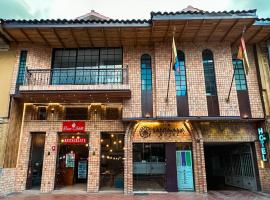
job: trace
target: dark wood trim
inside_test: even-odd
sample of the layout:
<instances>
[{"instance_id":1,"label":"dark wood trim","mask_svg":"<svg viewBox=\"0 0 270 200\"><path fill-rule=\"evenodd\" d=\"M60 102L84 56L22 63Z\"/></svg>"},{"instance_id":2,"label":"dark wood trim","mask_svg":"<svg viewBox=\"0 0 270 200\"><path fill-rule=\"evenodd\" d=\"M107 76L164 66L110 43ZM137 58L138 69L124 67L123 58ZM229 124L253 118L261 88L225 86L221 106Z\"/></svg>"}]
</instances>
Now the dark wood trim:
<instances>
[{"instance_id":1,"label":"dark wood trim","mask_svg":"<svg viewBox=\"0 0 270 200\"><path fill-rule=\"evenodd\" d=\"M28 40L32 43L34 43L30 37L28 35L23 29L19 29L27 39Z\"/></svg>"},{"instance_id":2,"label":"dark wood trim","mask_svg":"<svg viewBox=\"0 0 270 200\"><path fill-rule=\"evenodd\" d=\"M102 31L105 42L105 47L108 47L108 42L106 34L104 28L102 28Z\"/></svg>"},{"instance_id":3,"label":"dark wood trim","mask_svg":"<svg viewBox=\"0 0 270 200\"><path fill-rule=\"evenodd\" d=\"M252 116L251 112L250 103L248 92L248 90L244 90L246 91L237 91L238 102L239 106L240 116L242 118L251 118Z\"/></svg>"},{"instance_id":4,"label":"dark wood trim","mask_svg":"<svg viewBox=\"0 0 270 200\"><path fill-rule=\"evenodd\" d=\"M119 42L121 45L122 46L123 46L122 39L121 27L120 29L119 27L118 31L119 35L118 33L119 37Z\"/></svg>"},{"instance_id":5,"label":"dark wood trim","mask_svg":"<svg viewBox=\"0 0 270 200\"><path fill-rule=\"evenodd\" d=\"M15 39L8 31L8 30L2 27L3 30L6 35L10 38L17 44L18 42L19 41Z\"/></svg>"},{"instance_id":6,"label":"dark wood trim","mask_svg":"<svg viewBox=\"0 0 270 200\"><path fill-rule=\"evenodd\" d=\"M88 36L89 41L92 47L94 47L94 45L92 39L91 32L90 34L89 29L86 29L86 32Z\"/></svg>"},{"instance_id":7,"label":"dark wood trim","mask_svg":"<svg viewBox=\"0 0 270 200\"><path fill-rule=\"evenodd\" d=\"M190 116L189 115L189 110L188 97L187 95L185 96L176 96L177 106L177 111L178 117Z\"/></svg>"},{"instance_id":8,"label":"dark wood trim","mask_svg":"<svg viewBox=\"0 0 270 200\"><path fill-rule=\"evenodd\" d=\"M80 46L77 40L77 39L74 34L72 29L69 29L71 36L75 43L78 48L80 48Z\"/></svg>"},{"instance_id":9,"label":"dark wood trim","mask_svg":"<svg viewBox=\"0 0 270 200\"><path fill-rule=\"evenodd\" d=\"M208 43L215 32L222 21L222 19L220 19L214 27L212 31L208 37L207 40Z\"/></svg>"},{"instance_id":10,"label":"dark wood trim","mask_svg":"<svg viewBox=\"0 0 270 200\"><path fill-rule=\"evenodd\" d=\"M254 39L263 29L263 26L259 28L251 37L246 40L246 43L248 43Z\"/></svg>"},{"instance_id":11,"label":"dark wood trim","mask_svg":"<svg viewBox=\"0 0 270 200\"><path fill-rule=\"evenodd\" d=\"M204 19L203 19L200 24L200 25L195 34L192 40L192 42L194 42L202 27L205 21Z\"/></svg>"},{"instance_id":12,"label":"dark wood trim","mask_svg":"<svg viewBox=\"0 0 270 200\"><path fill-rule=\"evenodd\" d=\"M207 100L208 112L208 116L219 116L220 114L219 107L218 96L216 95L214 96L207 96Z\"/></svg>"},{"instance_id":13,"label":"dark wood trim","mask_svg":"<svg viewBox=\"0 0 270 200\"><path fill-rule=\"evenodd\" d=\"M58 41L61 45L62 47L66 48L65 44L64 43L57 32L56 29L53 28L52 30L54 34L58 40Z\"/></svg>"},{"instance_id":14,"label":"dark wood trim","mask_svg":"<svg viewBox=\"0 0 270 200\"><path fill-rule=\"evenodd\" d=\"M171 20L169 20L169 25L168 23L167 29L163 37L163 42L165 42L171 26Z\"/></svg>"},{"instance_id":15,"label":"dark wood trim","mask_svg":"<svg viewBox=\"0 0 270 200\"><path fill-rule=\"evenodd\" d=\"M220 41L220 42L224 42L227 37L231 31L235 28L236 24L240 21L239 20L240 19L235 20L232 26L230 26L230 27Z\"/></svg>"},{"instance_id":16,"label":"dark wood trim","mask_svg":"<svg viewBox=\"0 0 270 200\"><path fill-rule=\"evenodd\" d=\"M269 39L270 39L270 33L268 33L263 39L258 42L258 43L261 42L265 41Z\"/></svg>"},{"instance_id":17,"label":"dark wood trim","mask_svg":"<svg viewBox=\"0 0 270 200\"><path fill-rule=\"evenodd\" d=\"M261 103L263 107L264 116L266 116L266 112L263 96L263 92L261 91L263 91L262 87L261 76L259 68L259 62L258 57L256 44L254 45L253 46L253 50L255 61L256 70L257 78L259 86L259 90L260 94Z\"/></svg>"},{"instance_id":18,"label":"dark wood trim","mask_svg":"<svg viewBox=\"0 0 270 200\"><path fill-rule=\"evenodd\" d=\"M40 32L40 31L37 27L36 30L37 31L39 35L43 40L46 44L46 45L51 46L47 39L46 38L43 34L44 33Z\"/></svg>"},{"instance_id":19,"label":"dark wood trim","mask_svg":"<svg viewBox=\"0 0 270 200\"><path fill-rule=\"evenodd\" d=\"M165 182L166 191L171 192L178 192L177 181L177 174L176 157L176 143L175 143L170 142L165 144L166 163L166 184Z\"/></svg>"},{"instance_id":20,"label":"dark wood trim","mask_svg":"<svg viewBox=\"0 0 270 200\"><path fill-rule=\"evenodd\" d=\"M188 25L188 20L186 20L186 24L185 22L184 26L181 31L178 37L177 42L180 41L185 30L187 25Z\"/></svg>"}]
</instances>

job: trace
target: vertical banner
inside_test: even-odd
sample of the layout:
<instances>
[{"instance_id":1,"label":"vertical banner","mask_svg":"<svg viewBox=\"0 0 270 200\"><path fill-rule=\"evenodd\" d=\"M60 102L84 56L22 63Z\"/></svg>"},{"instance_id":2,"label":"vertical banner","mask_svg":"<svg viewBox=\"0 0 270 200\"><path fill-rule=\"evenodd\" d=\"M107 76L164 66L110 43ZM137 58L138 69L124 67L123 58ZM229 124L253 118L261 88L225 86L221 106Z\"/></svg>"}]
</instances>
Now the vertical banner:
<instances>
[{"instance_id":1,"label":"vertical banner","mask_svg":"<svg viewBox=\"0 0 270 200\"><path fill-rule=\"evenodd\" d=\"M193 175L192 158L192 154L191 150L179 150L181 151L176 151L176 157L177 175L177 180L178 190L181 191L193 191L194 189Z\"/></svg>"}]
</instances>

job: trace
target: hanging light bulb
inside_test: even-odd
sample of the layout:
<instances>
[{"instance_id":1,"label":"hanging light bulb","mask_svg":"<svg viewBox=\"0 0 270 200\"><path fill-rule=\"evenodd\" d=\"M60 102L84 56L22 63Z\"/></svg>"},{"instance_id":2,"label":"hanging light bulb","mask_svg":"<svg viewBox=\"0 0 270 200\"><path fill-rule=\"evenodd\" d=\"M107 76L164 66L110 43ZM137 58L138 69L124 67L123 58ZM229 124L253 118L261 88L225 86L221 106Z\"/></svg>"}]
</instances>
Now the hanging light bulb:
<instances>
[{"instance_id":1,"label":"hanging light bulb","mask_svg":"<svg viewBox=\"0 0 270 200\"><path fill-rule=\"evenodd\" d=\"M114 134L111 134L111 137L114 137Z\"/></svg>"},{"instance_id":2,"label":"hanging light bulb","mask_svg":"<svg viewBox=\"0 0 270 200\"><path fill-rule=\"evenodd\" d=\"M111 152L114 150L110 149L110 153Z\"/></svg>"},{"instance_id":3,"label":"hanging light bulb","mask_svg":"<svg viewBox=\"0 0 270 200\"><path fill-rule=\"evenodd\" d=\"M107 144L106 147L109 147L109 144Z\"/></svg>"},{"instance_id":4,"label":"hanging light bulb","mask_svg":"<svg viewBox=\"0 0 270 200\"><path fill-rule=\"evenodd\" d=\"M101 139L101 143L105 140Z\"/></svg>"},{"instance_id":5,"label":"hanging light bulb","mask_svg":"<svg viewBox=\"0 0 270 200\"><path fill-rule=\"evenodd\" d=\"M116 141L115 141L112 143L116 145Z\"/></svg>"},{"instance_id":6,"label":"hanging light bulb","mask_svg":"<svg viewBox=\"0 0 270 200\"><path fill-rule=\"evenodd\" d=\"M121 142L123 141L119 140L119 144L123 143Z\"/></svg>"}]
</instances>

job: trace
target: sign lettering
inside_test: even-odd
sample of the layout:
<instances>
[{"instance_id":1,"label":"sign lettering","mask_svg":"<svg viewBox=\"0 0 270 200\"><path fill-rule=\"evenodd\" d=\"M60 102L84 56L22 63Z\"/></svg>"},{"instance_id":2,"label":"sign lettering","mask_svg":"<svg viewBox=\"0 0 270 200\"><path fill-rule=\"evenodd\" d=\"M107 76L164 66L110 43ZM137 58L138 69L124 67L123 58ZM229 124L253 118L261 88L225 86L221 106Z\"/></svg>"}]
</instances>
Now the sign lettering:
<instances>
[{"instance_id":1,"label":"sign lettering","mask_svg":"<svg viewBox=\"0 0 270 200\"><path fill-rule=\"evenodd\" d=\"M84 133L85 131L85 122L83 121L65 121L67 122L63 122L62 131L63 132L69 132L74 133L79 132Z\"/></svg>"},{"instance_id":2,"label":"sign lettering","mask_svg":"<svg viewBox=\"0 0 270 200\"><path fill-rule=\"evenodd\" d=\"M268 160L267 157L267 153L266 146L265 144L268 138L267 137L266 133L263 132L263 128L258 128L258 137L261 147L261 153L262 159L263 161L267 161Z\"/></svg>"}]
</instances>

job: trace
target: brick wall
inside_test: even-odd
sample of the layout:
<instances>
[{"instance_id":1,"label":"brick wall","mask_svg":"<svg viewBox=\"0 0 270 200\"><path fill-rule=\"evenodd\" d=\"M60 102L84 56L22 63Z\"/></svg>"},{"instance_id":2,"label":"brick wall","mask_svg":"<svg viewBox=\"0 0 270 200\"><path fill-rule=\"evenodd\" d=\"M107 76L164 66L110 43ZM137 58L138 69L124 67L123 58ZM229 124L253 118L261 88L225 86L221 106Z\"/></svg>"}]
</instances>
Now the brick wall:
<instances>
[{"instance_id":1,"label":"brick wall","mask_svg":"<svg viewBox=\"0 0 270 200\"><path fill-rule=\"evenodd\" d=\"M235 84L233 85L230 97L230 102L225 101L228 94L233 73L233 68L231 60L231 49L230 44L226 42L222 43L185 43L177 43L178 48L184 51L186 59L187 89L188 93L189 108L191 116L208 116L207 103L205 93L205 87L202 57L202 51L207 48L213 52L214 58L220 114L222 116L240 116ZM168 75L171 53L171 45L167 43L157 43L151 47L137 47L125 46L123 49L123 66L128 65L129 75L129 83L132 94L131 99L124 101L123 114L123 118L141 117L141 80L140 59L143 54L147 54L151 55L152 59L153 98L153 106L154 116L177 116L174 70L171 71L171 77L168 104L165 100L167 91ZM18 67L19 54L21 49L28 49L27 67L32 68L50 68L51 64L51 49L46 47L38 46L19 46L17 50L17 61L14 68L13 79L11 93L14 93ZM247 80L252 114L253 118L259 118L263 117L263 113L258 84L257 75L252 48L249 46L249 56L251 67ZM46 86L40 89L48 89Z\"/></svg>"},{"instance_id":2,"label":"brick wall","mask_svg":"<svg viewBox=\"0 0 270 200\"><path fill-rule=\"evenodd\" d=\"M8 194L15 192L14 188L15 180L16 169L14 168L0 168L0 198Z\"/></svg>"},{"instance_id":3,"label":"brick wall","mask_svg":"<svg viewBox=\"0 0 270 200\"><path fill-rule=\"evenodd\" d=\"M56 168L57 149L54 151L52 151L52 146L57 147L58 141L58 133L62 131L62 121L57 121L57 111L53 116L50 112L47 121L30 120L31 110L33 109L31 105L29 105L26 114L25 119L23 130L21 137L21 142L19 152L19 159L17 164L16 173L16 178L15 191L19 192L25 190L30 149L31 141L31 133L40 132L46 133L45 145L42 176L41 188L41 192L48 192L54 189L55 172ZM125 132L125 128L124 124L120 121L106 120L101 121L99 120L93 120L89 121L86 121L86 130L89 135L89 154L88 177L87 192L97 192L99 189L100 147L100 132ZM54 107L58 110L57 106Z\"/></svg>"}]
</instances>

